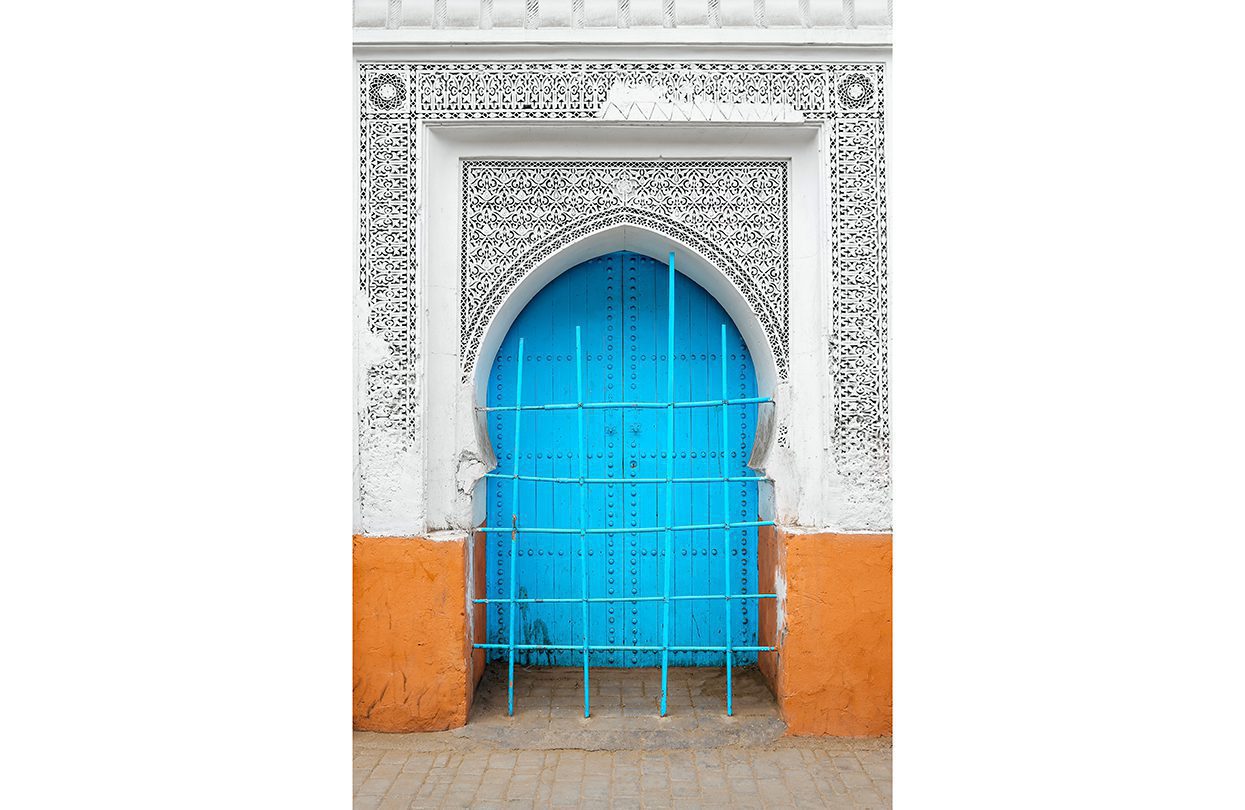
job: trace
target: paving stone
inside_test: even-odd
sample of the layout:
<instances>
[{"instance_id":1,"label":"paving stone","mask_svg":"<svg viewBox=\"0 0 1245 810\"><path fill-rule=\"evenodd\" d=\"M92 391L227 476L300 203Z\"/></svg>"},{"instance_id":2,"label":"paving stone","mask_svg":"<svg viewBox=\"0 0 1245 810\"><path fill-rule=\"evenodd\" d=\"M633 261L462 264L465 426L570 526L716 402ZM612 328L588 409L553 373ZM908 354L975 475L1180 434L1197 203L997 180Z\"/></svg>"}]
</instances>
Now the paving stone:
<instances>
[{"instance_id":1,"label":"paving stone","mask_svg":"<svg viewBox=\"0 0 1245 810\"><path fill-rule=\"evenodd\" d=\"M481 779L481 784L505 784L512 778L514 771L513 766L510 768L493 767L490 763L490 767L483 772Z\"/></svg>"},{"instance_id":2,"label":"paving stone","mask_svg":"<svg viewBox=\"0 0 1245 810\"><path fill-rule=\"evenodd\" d=\"M518 757L516 753L512 752L500 752L492 754L488 757L488 768L493 769L513 769L517 763Z\"/></svg>"},{"instance_id":3,"label":"paving stone","mask_svg":"<svg viewBox=\"0 0 1245 810\"><path fill-rule=\"evenodd\" d=\"M864 772L852 772L848 771L840 775L843 782L847 787L849 791L854 791L858 789L872 788L873 784L872 780Z\"/></svg>"},{"instance_id":4,"label":"paving stone","mask_svg":"<svg viewBox=\"0 0 1245 810\"><path fill-rule=\"evenodd\" d=\"M393 780L401 772L399 764L384 764L382 763L374 767L370 774L370 778L377 779Z\"/></svg>"},{"instance_id":5,"label":"paving stone","mask_svg":"<svg viewBox=\"0 0 1245 810\"><path fill-rule=\"evenodd\" d=\"M580 802L580 793L579 784L574 782L566 783L555 783L551 796L551 804L554 806L579 806Z\"/></svg>"},{"instance_id":6,"label":"paving stone","mask_svg":"<svg viewBox=\"0 0 1245 810\"><path fill-rule=\"evenodd\" d=\"M667 775L659 773L641 775L640 786L641 791L647 793L651 791L665 790L669 788L670 783Z\"/></svg>"},{"instance_id":7,"label":"paving stone","mask_svg":"<svg viewBox=\"0 0 1245 810\"><path fill-rule=\"evenodd\" d=\"M883 806L884 802L883 798L879 792L874 789L870 788L868 789L852 790L850 794L852 799L858 804L878 807Z\"/></svg>"},{"instance_id":8,"label":"paving stone","mask_svg":"<svg viewBox=\"0 0 1245 810\"><path fill-rule=\"evenodd\" d=\"M380 764L395 764L400 766L409 759L409 753L401 751L388 751L383 754L379 760Z\"/></svg>"},{"instance_id":9,"label":"paving stone","mask_svg":"<svg viewBox=\"0 0 1245 810\"><path fill-rule=\"evenodd\" d=\"M365 767L369 769L379 762L384 753L383 751L367 750L364 750L355 752L354 763L355 767L360 768Z\"/></svg>"},{"instance_id":10,"label":"paving stone","mask_svg":"<svg viewBox=\"0 0 1245 810\"><path fill-rule=\"evenodd\" d=\"M409 796L397 795L391 793L384 797L378 806L378 810L407 810L413 797Z\"/></svg>"},{"instance_id":11,"label":"paving stone","mask_svg":"<svg viewBox=\"0 0 1245 810\"><path fill-rule=\"evenodd\" d=\"M424 782L423 776L416 773L401 773L394 781L388 793L389 796L405 796L412 798L417 795Z\"/></svg>"}]
</instances>

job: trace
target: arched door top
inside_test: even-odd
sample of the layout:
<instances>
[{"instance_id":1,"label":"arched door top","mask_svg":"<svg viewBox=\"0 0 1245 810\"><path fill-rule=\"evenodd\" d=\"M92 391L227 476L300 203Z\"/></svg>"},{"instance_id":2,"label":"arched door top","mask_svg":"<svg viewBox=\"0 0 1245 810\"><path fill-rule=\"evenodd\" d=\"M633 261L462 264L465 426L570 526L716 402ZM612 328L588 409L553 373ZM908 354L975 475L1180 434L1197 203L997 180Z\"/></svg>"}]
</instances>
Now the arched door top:
<instances>
[{"instance_id":1,"label":"arched door top","mask_svg":"<svg viewBox=\"0 0 1245 810\"><path fill-rule=\"evenodd\" d=\"M477 403L484 403L489 364L517 317L545 286L566 271L594 257L621 250L642 254L663 263L670 252L675 252L678 270L704 289L723 307L746 342L754 363L760 392L770 396L785 373L786 316L779 327L777 317L769 318L769 330L731 276L741 272L727 256L692 234L675 232L687 230L672 221L663 222L649 212L624 208L582 221L531 250L513 267L491 307L491 313L480 311L468 316L464 310L462 344L465 381L474 381ZM715 260L726 266L724 271Z\"/></svg>"}]
</instances>

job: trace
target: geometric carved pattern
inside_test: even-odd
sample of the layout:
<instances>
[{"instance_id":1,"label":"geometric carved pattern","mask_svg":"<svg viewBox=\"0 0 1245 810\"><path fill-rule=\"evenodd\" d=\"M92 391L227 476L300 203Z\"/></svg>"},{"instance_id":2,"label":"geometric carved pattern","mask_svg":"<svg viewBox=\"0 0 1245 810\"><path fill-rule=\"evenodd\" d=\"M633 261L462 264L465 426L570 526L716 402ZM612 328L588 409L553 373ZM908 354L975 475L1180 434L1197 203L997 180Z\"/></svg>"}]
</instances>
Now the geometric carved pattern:
<instances>
[{"instance_id":1,"label":"geometric carved pattern","mask_svg":"<svg viewBox=\"0 0 1245 810\"><path fill-rule=\"evenodd\" d=\"M856 466L848 459L887 452L889 427L886 367L887 299L885 272L886 252L884 168L881 154L883 146L881 121L872 119L846 119L831 122L831 166L833 294L831 361L835 391L836 450L840 457L840 466ZM867 459L855 462L869 466Z\"/></svg>"},{"instance_id":2,"label":"geometric carved pattern","mask_svg":"<svg viewBox=\"0 0 1245 810\"><path fill-rule=\"evenodd\" d=\"M842 76L837 82L837 93L840 104L844 110L853 110L866 109L872 100L873 92L872 83L867 75L857 72L853 72Z\"/></svg>"},{"instance_id":3,"label":"geometric carved pattern","mask_svg":"<svg viewBox=\"0 0 1245 810\"><path fill-rule=\"evenodd\" d=\"M876 80L878 65L841 65L809 63L580 63L528 63L469 63L447 64L413 63L408 65L413 100L412 115L418 118L448 120L550 119L581 120L598 118L615 86L663 88L666 102L688 104L792 106L808 119L826 120L847 109L834 91L838 80L852 74ZM850 107L853 112L875 109L874 98ZM376 66L380 71L400 66Z\"/></svg>"},{"instance_id":4,"label":"geometric carved pattern","mask_svg":"<svg viewBox=\"0 0 1245 810\"><path fill-rule=\"evenodd\" d=\"M502 300L533 267L576 238L622 223L640 225L673 237L699 251L728 277L757 317L775 355L780 378L787 377L787 165L785 161L511 161L477 160L463 162L462 253L460 315L460 355L466 380L475 364L481 338Z\"/></svg>"},{"instance_id":5,"label":"geometric carved pattern","mask_svg":"<svg viewBox=\"0 0 1245 810\"><path fill-rule=\"evenodd\" d=\"M387 359L368 368L360 440L365 453L372 435L415 436L414 396L417 353L417 296L418 128L421 121L592 120L601 118L611 91L620 87L656 88L663 99L681 110L702 107L723 110L792 109L806 120L821 121L827 130L833 285L833 318L830 369L835 385L834 447L841 471L888 477L888 418L886 364L886 227L883 98L883 65L870 63L685 62L681 63L604 62L418 63L360 64L360 283L369 304L368 328L388 349ZM641 216L643 209L623 207L613 215Z\"/></svg>"}]
</instances>

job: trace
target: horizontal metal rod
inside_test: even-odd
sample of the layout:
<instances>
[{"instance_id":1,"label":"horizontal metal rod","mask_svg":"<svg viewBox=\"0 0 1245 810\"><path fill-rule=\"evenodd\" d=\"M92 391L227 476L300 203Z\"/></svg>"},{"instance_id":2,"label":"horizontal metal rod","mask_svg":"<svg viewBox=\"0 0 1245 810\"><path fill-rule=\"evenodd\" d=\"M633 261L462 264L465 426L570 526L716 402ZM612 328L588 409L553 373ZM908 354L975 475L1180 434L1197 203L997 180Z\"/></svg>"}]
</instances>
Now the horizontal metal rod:
<instances>
[{"instance_id":1,"label":"horizontal metal rod","mask_svg":"<svg viewBox=\"0 0 1245 810\"><path fill-rule=\"evenodd\" d=\"M482 527L475 530L479 532L496 534L516 532L522 534L566 534L577 535L581 533L588 534L631 534L656 533L670 531L691 531L742 528L747 528L776 525L774 521L750 521L744 522L687 525L663 527L589 528L587 529L545 527L541 528L507 527Z\"/></svg>"},{"instance_id":2,"label":"horizontal metal rod","mask_svg":"<svg viewBox=\"0 0 1245 810\"><path fill-rule=\"evenodd\" d=\"M506 406L476 406L476 410L484 412L527 410L574 410L579 408L588 409L661 409L670 408L718 407L726 405L758 404L774 401L769 397L749 397L744 398L673 402L606 402L584 403L559 403L538 405Z\"/></svg>"},{"instance_id":3,"label":"horizontal metal rod","mask_svg":"<svg viewBox=\"0 0 1245 810\"><path fill-rule=\"evenodd\" d=\"M625 596L621 597L591 597L586 599L573 597L555 598L520 598L513 600L517 603L577 603L586 601L592 603L636 602L663 601L663 596ZM733 594L729 595L718 594L714 595L673 595L668 598L672 601L680 600L759 599L776 598L776 594ZM498 603L508 603L512 601L507 598L477 598L472 601L477 604Z\"/></svg>"},{"instance_id":4,"label":"horizontal metal rod","mask_svg":"<svg viewBox=\"0 0 1245 810\"><path fill-rule=\"evenodd\" d=\"M484 478L555 483L578 484L610 484L627 483L631 484L642 483L648 484L669 483L698 483L729 482L755 482L768 481L768 477L762 476L694 477L666 479L662 478L584 478L539 476L493 473L485 473Z\"/></svg>"},{"instance_id":5,"label":"horizontal metal rod","mask_svg":"<svg viewBox=\"0 0 1245 810\"><path fill-rule=\"evenodd\" d=\"M726 652L727 648L720 646L697 646L671 645L667 648L659 646L586 645L589 651L617 651L660 652L665 649L682 651L703 652ZM472 646L479 649L511 649L548 650L573 650L577 651L585 649L585 645L521 644L509 645L505 644L483 643L477 643ZM777 648L770 646L731 646L730 651L773 651Z\"/></svg>"}]
</instances>

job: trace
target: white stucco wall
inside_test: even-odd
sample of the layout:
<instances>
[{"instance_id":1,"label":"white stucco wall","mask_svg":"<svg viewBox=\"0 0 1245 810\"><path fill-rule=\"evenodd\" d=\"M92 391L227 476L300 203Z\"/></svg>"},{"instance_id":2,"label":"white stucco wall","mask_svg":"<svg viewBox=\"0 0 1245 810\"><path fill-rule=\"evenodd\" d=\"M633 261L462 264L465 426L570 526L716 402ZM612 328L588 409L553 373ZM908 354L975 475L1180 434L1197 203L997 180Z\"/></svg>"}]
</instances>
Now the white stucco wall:
<instances>
[{"instance_id":1,"label":"white stucco wall","mask_svg":"<svg viewBox=\"0 0 1245 810\"><path fill-rule=\"evenodd\" d=\"M481 521L484 505L480 477L495 462L476 412L476 380L463 381L459 329L462 197L460 162L467 158L554 160L613 159L721 160L772 159L788 161L789 375L780 383L754 317L732 299L728 281L706 264L697 280L725 305L751 346L764 392L775 396L774 422L763 433L753 463L774 480L763 496L765 516L786 524L842 531L876 531L890 528L889 474L863 463L845 476L834 456L834 386L827 364L832 328L831 219L828 212L828 131L822 122L803 122L788 109L774 118L788 123L629 121L420 121L412 134L417 155L420 203L417 219L417 300L410 438L361 430L358 440L356 532L377 535L424 535L440 530L467 530ZM668 248L687 253L686 247L641 230L620 228L569 247L549 258L498 311L484 339L480 365L486 371L510 321L545 281L594 254L630 248L663 259ZM368 293L360 289L356 309L357 404L361 414L367 406L367 369L392 356L384 341L368 328ZM889 52L830 49L817 57L885 62ZM744 56L708 49L720 62ZM567 55L542 51L542 59Z\"/></svg>"},{"instance_id":2,"label":"white stucco wall","mask_svg":"<svg viewBox=\"0 0 1245 810\"><path fill-rule=\"evenodd\" d=\"M567 28L577 25L589 28L617 29L624 21L620 19L618 0L581 0L583 19L575 20L572 0L539 0L534 19L529 20L527 0L442 0L439 18L436 0L354 0L354 25L359 28L478 28L482 25L497 28L521 28L527 25L534 29ZM663 12L666 4L663 0L630 0L627 5L631 16L624 23L634 28L661 27L671 22L677 27L710 27L716 23L710 6L717 5L716 25L731 28L867 26L890 26L890 1L883 0L765 0L760 5L760 18L756 0L674 0L674 20L669 22Z\"/></svg>"}]
</instances>

